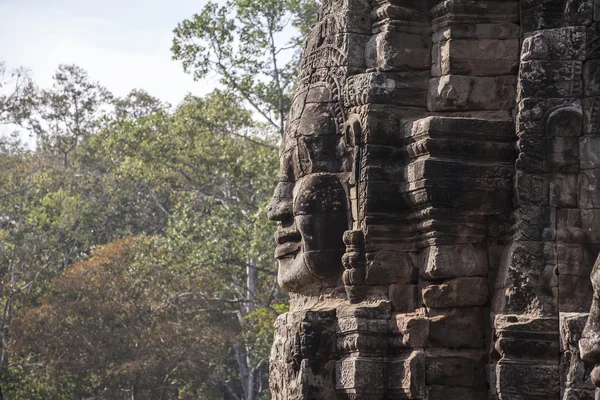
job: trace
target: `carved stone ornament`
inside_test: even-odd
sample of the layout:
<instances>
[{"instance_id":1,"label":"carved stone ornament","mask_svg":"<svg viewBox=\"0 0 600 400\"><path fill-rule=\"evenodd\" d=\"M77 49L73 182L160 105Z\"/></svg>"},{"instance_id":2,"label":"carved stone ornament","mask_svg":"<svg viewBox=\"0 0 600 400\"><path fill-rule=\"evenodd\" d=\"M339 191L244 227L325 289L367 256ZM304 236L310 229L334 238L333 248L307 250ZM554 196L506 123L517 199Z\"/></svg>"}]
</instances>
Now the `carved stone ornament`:
<instances>
[{"instance_id":1,"label":"carved stone ornament","mask_svg":"<svg viewBox=\"0 0 600 400\"><path fill-rule=\"evenodd\" d=\"M269 217L277 223L275 254L280 286L290 293L290 311L278 318L271 356L270 382L273 399L571 400L600 399L592 382L600 384L600 350L599 267L592 269L600 251L600 0L322 0L317 22L307 41L280 152L280 179L269 209Z\"/></svg>"}]
</instances>

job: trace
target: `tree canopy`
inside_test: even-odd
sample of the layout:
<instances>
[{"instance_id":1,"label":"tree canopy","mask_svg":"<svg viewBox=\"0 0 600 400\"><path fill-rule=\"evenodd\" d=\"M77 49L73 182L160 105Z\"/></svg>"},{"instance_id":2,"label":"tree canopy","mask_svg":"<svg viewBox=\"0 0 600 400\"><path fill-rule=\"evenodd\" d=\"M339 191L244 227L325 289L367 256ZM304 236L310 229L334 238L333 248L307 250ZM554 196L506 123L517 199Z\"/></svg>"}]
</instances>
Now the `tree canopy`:
<instances>
[{"instance_id":1,"label":"tree canopy","mask_svg":"<svg viewBox=\"0 0 600 400\"><path fill-rule=\"evenodd\" d=\"M276 180L279 135L283 130L302 38L314 17L314 1L235 0L224 3L207 3L201 11L174 29L173 57L197 79L219 79L220 87L203 97L189 95L173 108L139 88L119 99L76 65L60 65L51 88L38 88L24 68L12 70L0 63L0 122L30 134L37 143L33 150L15 136L0 138L0 324L0 399L223 399L254 400L270 398L267 383L269 350L274 319L287 309L287 297L277 287L271 228L265 211Z\"/></svg>"}]
</instances>

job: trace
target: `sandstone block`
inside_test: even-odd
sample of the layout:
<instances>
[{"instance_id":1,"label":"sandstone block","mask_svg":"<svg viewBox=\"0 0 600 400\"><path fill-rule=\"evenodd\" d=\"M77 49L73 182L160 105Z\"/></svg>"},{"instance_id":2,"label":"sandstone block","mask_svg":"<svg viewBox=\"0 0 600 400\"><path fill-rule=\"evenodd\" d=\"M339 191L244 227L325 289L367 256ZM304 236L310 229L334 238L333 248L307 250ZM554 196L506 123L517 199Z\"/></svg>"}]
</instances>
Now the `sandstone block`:
<instances>
[{"instance_id":1,"label":"sandstone block","mask_svg":"<svg viewBox=\"0 0 600 400\"><path fill-rule=\"evenodd\" d=\"M600 58L600 22L596 22L587 28L587 59L596 59Z\"/></svg>"},{"instance_id":2,"label":"sandstone block","mask_svg":"<svg viewBox=\"0 0 600 400\"><path fill-rule=\"evenodd\" d=\"M381 356L386 354L388 350L387 336L388 332L388 320L371 319L361 318L340 318L336 324L337 338L337 349L340 354L348 354L352 353L370 357L375 356Z\"/></svg>"},{"instance_id":3,"label":"sandstone block","mask_svg":"<svg viewBox=\"0 0 600 400\"><path fill-rule=\"evenodd\" d=\"M529 317L521 315L498 315L495 320L494 326L498 339L495 344L496 351L503 357L515 360L523 360L523 362L533 362L530 360L545 360L549 362L557 363L557 356L560 352L560 346L558 332L558 320L555 318L549 318Z\"/></svg>"},{"instance_id":4,"label":"sandstone block","mask_svg":"<svg viewBox=\"0 0 600 400\"><path fill-rule=\"evenodd\" d=\"M433 43L437 43L451 39L496 39L500 40L511 39L516 39L520 37L520 29L517 24L505 23L477 23L473 24L459 24L446 26L435 32L432 36Z\"/></svg>"},{"instance_id":5,"label":"sandstone block","mask_svg":"<svg viewBox=\"0 0 600 400\"><path fill-rule=\"evenodd\" d=\"M580 138L579 152L580 156L580 165L581 169L600 169L600 135L595 134L593 135L585 135Z\"/></svg>"},{"instance_id":6,"label":"sandstone block","mask_svg":"<svg viewBox=\"0 0 600 400\"><path fill-rule=\"evenodd\" d=\"M429 337L428 344L432 347L467 348L483 348L483 308L461 308L459 309L431 309L428 314L430 322Z\"/></svg>"},{"instance_id":7,"label":"sandstone block","mask_svg":"<svg viewBox=\"0 0 600 400\"><path fill-rule=\"evenodd\" d=\"M579 178L579 207L583 209L593 209L597 208L600 209L600 169L589 169L581 171Z\"/></svg>"},{"instance_id":8,"label":"sandstone block","mask_svg":"<svg viewBox=\"0 0 600 400\"><path fill-rule=\"evenodd\" d=\"M550 206L564 208L573 207L577 207L578 199L578 175L573 173L571 174L557 173L551 175L549 184ZM574 153L579 154L579 149L570 151L569 155ZM577 140L572 140L568 143L575 143ZM578 157L572 162L579 162Z\"/></svg>"},{"instance_id":9,"label":"sandstone block","mask_svg":"<svg viewBox=\"0 0 600 400\"><path fill-rule=\"evenodd\" d=\"M422 70L428 70L431 65L431 56L430 41L423 35L407 34L396 32L385 31L373 36L366 45L365 52L366 64L367 68L377 68L381 70L395 70L399 71Z\"/></svg>"},{"instance_id":10,"label":"sandstone block","mask_svg":"<svg viewBox=\"0 0 600 400\"><path fill-rule=\"evenodd\" d=\"M307 40L306 51L302 59L301 67L306 70L314 69L340 67L361 68L365 68L365 46L370 38L370 35L359 34L355 33L343 33L335 32L328 35L324 31L317 29L313 29ZM344 48L343 52L339 50Z\"/></svg>"},{"instance_id":11,"label":"sandstone block","mask_svg":"<svg viewBox=\"0 0 600 400\"><path fill-rule=\"evenodd\" d=\"M583 390L594 390L595 387L591 380L590 375L594 366L592 363L587 363L581 360L578 352L572 352L568 351L563 355L567 358L563 358L563 362L568 364L562 366L565 374L563 377L563 385L568 388Z\"/></svg>"},{"instance_id":12,"label":"sandstone block","mask_svg":"<svg viewBox=\"0 0 600 400\"><path fill-rule=\"evenodd\" d=\"M566 350L579 350L579 341L585 325L587 321L589 314L587 313L561 313L559 319L562 348Z\"/></svg>"},{"instance_id":13,"label":"sandstone block","mask_svg":"<svg viewBox=\"0 0 600 400\"><path fill-rule=\"evenodd\" d=\"M518 171L517 170L515 178L515 193L518 206L519 205L549 205L549 181L541 174L535 174Z\"/></svg>"},{"instance_id":14,"label":"sandstone block","mask_svg":"<svg viewBox=\"0 0 600 400\"><path fill-rule=\"evenodd\" d=\"M437 385L428 386L428 400L488 400L488 394L486 389L479 389L441 386Z\"/></svg>"},{"instance_id":15,"label":"sandstone block","mask_svg":"<svg viewBox=\"0 0 600 400\"><path fill-rule=\"evenodd\" d=\"M549 227L554 226L553 214L551 207L543 207L532 205L522 205L519 209L515 211L512 217L514 221L513 225L515 232L515 240L524 242L541 241L544 230Z\"/></svg>"},{"instance_id":16,"label":"sandstone block","mask_svg":"<svg viewBox=\"0 0 600 400\"><path fill-rule=\"evenodd\" d=\"M392 337L391 340L391 346L393 349L412 348L424 348L428 346L429 329L430 323L423 310L422 312L418 312L406 314L394 314L390 322L389 330Z\"/></svg>"},{"instance_id":17,"label":"sandstone block","mask_svg":"<svg viewBox=\"0 0 600 400\"><path fill-rule=\"evenodd\" d=\"M593 0L549 0L542 2L531 0L526 0L521 2L521 25L524 32L528 32L542 29L557 28L563 26L583 26L588 25L592 22L593 8Z\"/></svg>"},{"instance_id":18,"label":"sandstone block","mask_svg":"<svg viewBox=\"0 0 600 400\"><path fill-rule=\"evenodd\" d=\"M583 244L573 243L557 243L556 246L557 251L558 273L561 275L571 275L589 278L594 262L591 258L589 251L585 248Z\"/></svg>"},{"instance_id":19,"label":"sandstone block","mask_svg":"<svg viewBox=\"0 0 600 400\"><path fill-rule=\"evenodd\" d=\"M553 137L547 141L547 163L550 168L559 168L563 171L576 172L579 170L579 137Z\"/></svg>"},{"instance_id":20,"label":"sandstone block","mask_svg":"<svg viewBox=\"0 0 600 400\"><path fill-rule=\"evenodd\" d=\"M496 367L496 379L498 392L509 393L531 396L548 396L544 398L558 398L560 391L559 366L551 364L516 362L510 362L505 360L501 360Z\"/></svg>"},{"instance_id":21,"label":"sandstone block","mask_svg":"<svg viewBox=\"0 0 600 400\"><path fill-rule=\"evenodd\" d=\"M418 306L417 301L418 297L417 294L417 285L405 284L394 284L389 286L389 297L392 304L393 308L396 312L405 313L409 313L415 311Z\"/></svg>"},{"instance_id":22,"label":"sandstone block","mask_svg":"<svg viewBox=\"0 0 600 400\"><path fill-rule=\"evenodd\" d=\"M538 138L560 136L579 136L581 132L570 132L581 125L581 115L569 115L573 113L580 114L582 108L580 99L570 98L543 98L535 97L533 98L525 98L520 101L517 106L517 132L520 137L533 137ZM556 120L556 124L549 125L548 121L551 116ZM563 117L567 117L566 121Z\"/></svg>"},{"instance_id":23,"label":"sandstone block","mask_svg":"<svg viewBox=\"0 0 600 400\"><path fill-rule=\"evenodd\" d=\"M321 12L322 14L320 21L330 29L339 32L345 32L370 34L372 29L372 19L368 12L371 6L367 0L352 0L334 1L328 0L322 2Z\"/></svg>"},{"instance_id":24,"label":"sandstone block","mask_svg":"<svg viewBox=\"0 0 600 400\"><path fill-rule=\"evenodd\" d=\"M600 244L600 232L597 228L600 224L600 209L582 209L581 212L582 228L586 234L587 242L591 244Z\"/></svg>"},{"instance_id":25,"label":"sandstone block","mask_svg":"<svg viewBox=\"0 0 600 400\"><path fill-rule=\"evenodd\" d=\"M515 104L516 77L511 76L489 77L463 76L461 75L446 75L439 78L430 79L429 88L429 92L428 107L430 111L464 110L464 109L475 110L505 110L513 108Z\"/></svg>"},{"instance_id":26,"label":"sandstone block","mask_svg":"<svg viewBox=\"0 0 600 400\"><path fill-rule=\"evenodd\" d=\"M447 0L445 1L437 2L437 4L431 11L434 19L432 24L434 31L439 29L448 25L454 25L488 23L517 23L519 20L519 11L517 3L510 1L480 1L466 2L458 0Z\"/></svg>"},{"instance_id":27,"label":"sandstone block","mask_svg":"<svg viewBox=\"0 0 600 400\"><path fill-rule=\"evenodd\" d=\"M581 228L581 217L579 209L575 208L569 208L565 209L556 209L556 225L557 229L573 228L574 227Z\"/></svg>"},{"instance_id":28,"label":"sandstone block","mask_svg":"<svg viewBox=\"0 0 600 400\"><path fill-rule=\"evenodd\" d=\"M559 275L558 279L559 285L559 308L560 312L581 312L589 309L591 305L593 292L592 285L588 276Z\"/></svg>"},{"instance_id":29,"label":"sandstone block","mask_svg":"<svg viewBox=\"0 0 600 400\"><path fill-rule=\"evenodd\" d=\"M371 72L352 76L348 78L345 91L345 100L346 106L358 106L370 103L379 104L389 104L412 107L426 107L427 101L429 70L422 72Z\"/></svg>"},{"instance_id":30,"label":"sandstone block","mask_svg":"<svg viewBox=\"0 0 600 400\"><path fill-rule=\"evenodd\" d=\"M370 285L380 284L403 283L415 282L417 278L418 272L411 253L407 252L401 252L382 250L377 252L367 253L366 283Z\"/></svg>"},{"instance_id":31,"label":"sandstone block","mask_svg":"<svg viewBox=\"0 0 600 400\"><path fill-rule=\"evenodd\" d=\"M571 60L586 61L586 31L584 27L566 27L564 28L552 29L536 31L526 35L522 46L521 61L540 60Z\"/></svg>"},{"instance_id":32,"label":"sandstone block","mask_svg":"<svg viewBox=\"0 0 600 400\"><path fill-rule=\"evenodd\" d=\"M590 97L584 99L582 104L583 108L584 117L583 132L586 134L596 134L600 133L600 97Z\"/></svg>"},{"instance_id":33,"label":"sandstone block","mask_svg":"<svg viewBox=\"0 0 600 400\"><path fill-rule=\"evenodd\" d=\"M383 396L384 384L384 362L382 357L347 357L336 362L336 388L338 392L376 395Z\"/></svg>"},{"instance_id":34,"label":"sandstone block","mask_svg":"<svg viewBox=\"0 0 600 400\"><path fill-rule=\"evenodd\" d=\"M585 96L600 96L600 60L589 60L585 62L583 69L583 82L585 89Z\"/></svg>"},{"instance_id":35,"label":"sandstone block","mask_svg":"<svg viewBox=\"0 0 600 400\"><path fill-rule=\"evenodd\" d=\"M527 361L536 360L544 360L555 361L560 351L560 348L558 340L551 341L547 340L535 340L535 337L530 338L510 337L500 337L495 344L495 348L498 353L504 357L514 360L523 360Z\"/></svg>"},{"instance_id":36,"label":"sandstone block","mask_svg":"<svg viewBox=\"0 0 600 400\"><path fill-rule=\"evenodd\" d=\"M515 73L518 69L519 41L515 39L504 40L490 39L450 39L434 45L432 74L436 76L453 74L458 75L468 75L487 76L506 75Z\"/></svg>"},{"instance_id":37,"label":"sandstone block","mask_svg":"<svg viewBox=\"0 0 600 400\"><path fill-rule=\"evenodd\" d=\"M596 400L595 394L595 390L591 389L587 390L583 389L577 389L567 388L564 393L562 400Z\"/></svg>"},{"instance_id":38,"label":"sandstone block","mask_svg":"<svg viewBox=\"0 0 600 400\"><path fill-rule=\"evenodd\" d=\"M485 388L486 386L485 368L488 360L484 351L470 350L426 349L425 353L426 363L425 373L427 385L436 385L452 387Z\"/></svg>"},{"instance_id":39,"label":"sandstone block","mask_svg":"<svg viewBox=\"0 0 600 400\"><path fill-rule=\"evenodd\" d=\"M413 399L426 398L425 375L425 355L423 350L416 350L404 355L388 359L385 364L385 370L384 375L386 391L387 395L394 393L394 398Z\"/></svg>"},{"instance_id":40,"label":"sandstone block","mask_svg":"<svg viewBox=\"0 0 600 400\"><path fill-rule=\"evenodd\" d=\"M472 277L470 278L458 278L444 282L443 284L432 284L425 286L422 292L423 303L429 308L445 308L462 307L483 306L487 304L489 300L488 282L486 277Z\"/></svg>"},{"instance_id":41,"label":"sandstone block","mask_svg":"<svg viewBox=\"0 0 600 400\"><path fill-rule=\"evenodd\" d=\"M482 277L487 275L488 269L488 261L486 249L480 245L449 245L447 246L432 246L424 250L423 276L430 279L442 279L462 277Z\"/></svg>"},{"instance_id":42,"label":"sandstone block","mask_svg":"<svg viewBox=\"0 0 600 400\"><path fill-rule=\"evenodd\" d=\"M526 61L521 63L519 75L519 83L518 94L519 100L529 97L554 98L577 97L583 95L583 83L581 78L582 70L582 62L578 61Z\"/></svg>"},{"instance_id":43,"label":"sandstone block","mask_svg":"<svg viewBox=\"0 0 600 400\"><path fill-rule=\"evenodd\" d=\"M482 139L491 140L495 142L502 142L513 143L514 139L514 122L511 120L492 120L481 118L431 116L412 121L406 124L405 137L409 137L415 140L422 137L426 137L444 139L472 139L477 140L480 144Z\"/></svg>"}]
</instances>

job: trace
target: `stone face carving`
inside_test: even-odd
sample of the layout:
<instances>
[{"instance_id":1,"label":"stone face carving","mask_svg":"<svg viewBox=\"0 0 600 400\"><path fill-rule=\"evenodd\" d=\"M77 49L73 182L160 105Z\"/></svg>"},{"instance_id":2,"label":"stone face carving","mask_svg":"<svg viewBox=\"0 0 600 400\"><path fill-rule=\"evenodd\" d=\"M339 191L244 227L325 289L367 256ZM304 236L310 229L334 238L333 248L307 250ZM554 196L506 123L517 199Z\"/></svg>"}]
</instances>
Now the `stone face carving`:
<instances>
[{"instance_id":1,"label":"stone face carving","mask_svg":"<svg viewBox=\"0 0 600 400\"><path fill-rule=\"evenodd\" d=\"M277 222L276 248L279 284L290 293L291 311L278 319L271 357L271 388L274 399L431 399L564 400L593 398L588 359L597 363L595 345L600 339L600 312L588 278L600 249L600 65L600 0L323 0L316 24L307 42L280 153L280 180L269 209L269 217ZM584 331L583 324L591 304L592 312ZM581 352L576 344L582 334Z\"/></svg>"}]
</instances>

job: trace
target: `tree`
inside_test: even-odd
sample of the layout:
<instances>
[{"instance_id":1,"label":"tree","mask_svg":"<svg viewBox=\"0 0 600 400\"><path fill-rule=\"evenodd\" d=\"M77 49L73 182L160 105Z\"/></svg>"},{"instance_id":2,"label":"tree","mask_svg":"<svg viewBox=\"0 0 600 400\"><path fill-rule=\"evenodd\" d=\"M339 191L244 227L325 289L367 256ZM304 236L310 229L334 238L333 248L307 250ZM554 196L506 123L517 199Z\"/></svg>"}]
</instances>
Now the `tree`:
<instances>
[{"instance_id":1,"label":"tree","mask_svg":"<svg viewBox=\"0 0 600 400\"><path fill-rule=\"evenodd\" d=\"M81 68L74 65L60 65L54 77L53 89L40 91L35 98L34 112L28 121L29 128L37 136L38 146L46 152L61 159L65 169L69 166L69 156L76 150L78 145L97 132L99 118L108 111L112 101L112 94L96 82L90 81L86 72Z\"/></svg>"},{"instance_id":2,"label":"tree","mask_svg":"<svg viewBox=\"0 0 600 400\"><path fill-rule=\"evenodd\" d=\"M87 258L93 248L126 236L159 232L167 226L167 221L143 182L129 181L118 174L120 161L106 156L103 145L91 133L77 139L76 150L69 150L69 168L65 169L62 157L57 159L55 149L41 146L33 152L17 140L7 138L0 141L0 302L2 309L0 316L1 347L0 360L0 379L5 386L18 376L29 382L37 381L36 374L42 379L47 368L30 361L35 355L15 359L7 344L11 336L10 326L21 311L39 303L39 299L45 295L49 282L72 264ZM62 113L34 113L30 118L43 118L40 127L67 126L71 118ZM72 114L73 121L85 115L87 127L95 132L100 126L102 113ZM33 107L38 106L36 94L33 90L25 103ZM70 99L77 101L83 98L94 99L85 93ZM98 110L102 106L87 103L88 110ZM79 87L95 87L79 79ZM71 104L64 109L77 109Z\"/></svg>"},{"instance_id":3,"label":"tree","mask_svg":"<svg viewBox=\"0 0 600 400\"><path fill-rule=\"evenodd\" d=\"M213 73L218 76L223 87L244 99L250 106L253 111L260 115L270 128L283 135L285 119L290 106L291 92L298 63L299 46L316 16L317 2L309 0L231 0L222 5L210 1L200 13L180 23L174 31L175 35L172 48L173 58L182 62L184 70L192 74L196 80L203 79ZM296 36L289 38L294 32Z\"/></svg>"},{"instance_id":4,"label":"tree","mask_svg":"<svg viewBox=\"0 0 600 400\"><path fill-rule=\"evenodd\" d=\"M5 62L0 61L0 124L9 124L7 123L17 124L29 116L30 109L34 91L34 86L31 80L29 72L24 68L20 68L9 70L6 66Z\"/></svg>"},{"instance_id":5,"label":"tree","mask_svg":"<svg viewBox=\"0 0 600 400\"><path fill-rule=\"evenodd\" d=\"M57 374L67 374L82 382L90 382L88 395L100 399L143 399L214 398L220 393L219 376L224 365L215 361L226 357L229 337L228 320L203 311L206 305L202 303L201 282L203 276L199 274L181 274L160 264L161 253L149 238L125 238L96 249L90 259L75 264L52 281L51 290L41 306L28 310L15 327L19 335L14 337L16 349L26 354L38 354L41 361Z\"/></svg>"},{"instance_id":6,"label":"tree","mask_svg":"<svg viewBox=\"0 0 600 400\"><path fill-rule=\"evenodd\" d=\"M132 181L156 182L157 190L168 185L169 200L165 199L163 207L170 217L168 230L156 240L165 246L165 267L205 276L202 285L203 300L222 315L236 315L235 334L230 345L238 369L223 376L221 382L232 398L256 399L266 391L267 360L271 330L264 330L265 314L273 319L280 312L284 297L277 287L275 268L271 253L272 239L266 216L266 207L273 189L277 152L272 140L266 140L252 134L253 127L250 113L242 108L239 99L234 95L217 91L206 98L189 97L171 114L164 110L135 121L124 118L115 123L103 142L124 160L122 166Z\"/></svg>"}]
</instances>

